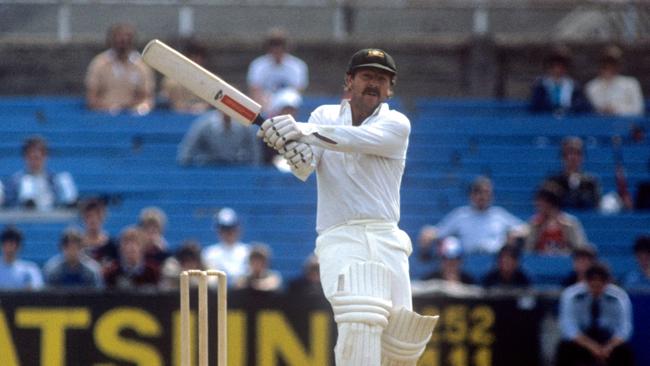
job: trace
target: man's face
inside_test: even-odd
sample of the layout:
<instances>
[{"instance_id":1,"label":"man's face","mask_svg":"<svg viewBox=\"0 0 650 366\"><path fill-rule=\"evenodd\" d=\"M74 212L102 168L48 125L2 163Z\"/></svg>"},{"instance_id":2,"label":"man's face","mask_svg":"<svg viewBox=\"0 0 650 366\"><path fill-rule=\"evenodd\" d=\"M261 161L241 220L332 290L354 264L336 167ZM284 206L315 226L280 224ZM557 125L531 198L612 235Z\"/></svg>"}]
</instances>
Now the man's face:
<instances>
[{"instance_id":1,"label":"man's face","mask_svg":"<svg viewBox=\"0 0 650 366\"><path fill-rule=\"evenodd\" d=\"M388 72L374 68L362 68L352 74L346 75L346 84L349 90L349 94L352 106L358 106L368 110L373 110L381 103L388 99L392 93L391 86L392 75Z\"/></svg>"},{"instance_id":2,"label":"man's face","mask_svg":"<svg viewBox=\"0 0 650 366\"><path fill-rule=\"evenodd\" d=\"M237 227L220 227L218 233L219 231L219 236L221 240L222 241L227 244L233 244L237 242L239 238L239 228Z\"/></svg>"},{"instance_id":3,"label":"man's face","mask_svg":"<svg viewBox=\"0 0 650 366\"><path fill-rule=\"evenodd\" d=\"M508 276L515 272L518 266L518 260L510 255L502 254L498 259L498 267L500 272Z\"/></svg>"},{"instance_id":4,"label":"man's face","mask_svg":"<svg viewBox=\"0 0 650 366\"><path fill-rule=\"evenodd\" d=\"M133 48L133 43L135 34L130 28L126 27L118 27L112 34L111 41L111 45L114 50L119 54L125 54Z\"/></svg>"},{"instance_id":5,"label":"man's face","mask_svg":"<svg viewBox=\"0 0 650 366\"><path fill-rule=\"evenodd\" d=\"M548 72L551 77L555 79L559 79L567 75L568 71L566 65L563 63L559 62L555 62L550 65L549 70Z\"/></svg>"},{"instance_id":6,"label":"man's face","mask_svg":"<svg viewBox=\"0 0 650 366\"><path fill-rule=\"evenodd\" d=\"M43 149L35 147L27 149L24 155L25 162L28 170L33 173L38 173L42 171L45 167L46 155L45 151Z\"/></svg>"},{"instance_id":7,"label":"man's face","mask_svg":"<svg viewBox=\"0 0 650 366\"><path fill-rule=\"evenodd\" d=\"M472 203L475 208L479 210L483 210L487 209L490 205L492 201L493 195L491 186L486 185L478 185L480 186L473 188L470 197Z\"/></svg>"},{"instance_id":8,"label":"man's face","mask_svg":"<svg viewBox=\"0 0 650 366\"><path fill-rule=\"evenodd\" d=\"M2 242L2 251L4 259L8 262L12 262L17 256L19 246L17 242L12 240L9 240Z\"/></svg>"},{"instance_id":9,"label":"man's face","mask_svg":"<svg viewBox=\"0 0 650 366\"><path fill-rule=\"evenodd\" d=\"M649 270L650 268L650 251L640 250L635 253L637 261L640 267L645 270Z\"/></svg>"},{"instance_id":10,"label":"man's face","mask_svg":"<svg viewBox=\"0 0 650 366\"><path fill-rule=\"evenodd\" d=\"M607 286L607 282L605 279L601 278L598 276L594 276L593 278L587 279L587 285L593 297L599 297L604 291L606 284Z\"/></svg>"},{"instance_id":11,"label":"man's face","mask_svg":"<svg viewBox=\"0 0 650 366\"><path fill-rule=\"evenodd\" d=\"M104 219L104 214L102 210L97 209L93 209L85 212L83 216L84 225L86 226L87 231L96 232L101 230Z\"/></svg>"},{"instance_id":12,"label":"man's face","mask_svg":"<svg viewBox=\"0 0 650 366\"><path fill-rule=\"evenodd\" d=\"M80 258L81 248L81 243L75 242L70 242L62 247L62 252L64 259L65 257L66 262L74 264L78 263Z\"/></svg>"},{"instance_id":13,"label":"man's face","mask_svg":"<svg viewBox=\"0 0 650 366\"><path fill-rule=\"evenodd\" d=\"M131 265L136 265L141 261L142 255L142 250L141 245L136 239L130 238L123 238L120 242L120 253L122 257L125 261Z\"/></svg>"},{"instance_id":14,"label":"man's face","mask_svg":"<svg viewBox=\"0 0 650 366\"><path fill-rule=\"evenodd\" d=\"M566 147L563 152L563 159L565 170L572 171L577 171L581 169L583 162L583 154L581 150L577 148L571 147Z\"/></svg>"}]
</instances>

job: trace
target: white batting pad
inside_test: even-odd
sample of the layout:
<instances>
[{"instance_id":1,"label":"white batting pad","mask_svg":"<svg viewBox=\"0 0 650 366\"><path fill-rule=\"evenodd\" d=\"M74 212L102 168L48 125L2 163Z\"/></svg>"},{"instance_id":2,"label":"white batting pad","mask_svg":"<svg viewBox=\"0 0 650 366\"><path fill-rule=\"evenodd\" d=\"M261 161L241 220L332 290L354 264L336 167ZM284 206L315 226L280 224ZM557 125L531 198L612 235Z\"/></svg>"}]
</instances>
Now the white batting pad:
<instances>
[{"instance_id":1,"label":"white batting pad","mask_svg":"<svg viewBox=\"0 0 650 366\"><path fill-rule=\"evenodd\" d=\"M379 366L381 359L381 336L383 329L387 326L391 308L390 293L391 275L384 265L374 262L366 262L351 264L339 278L339 290L331 299L336 322L338 326L338 340L335 348L336 366Z\"/></svg>"},{"instance_id":2,"label":"white batting pad","mask_svg":"<svg viewBox=\"0 0 650 366\"><path fill-rule=\"evenodd\" d=\"M389 323L382 336L382 353L381 366L416 366L418 360L424 351L438 320L438 316L426 316L420 315L405 308L400 308L392 312Z\"/></svg>"}]
</instances>

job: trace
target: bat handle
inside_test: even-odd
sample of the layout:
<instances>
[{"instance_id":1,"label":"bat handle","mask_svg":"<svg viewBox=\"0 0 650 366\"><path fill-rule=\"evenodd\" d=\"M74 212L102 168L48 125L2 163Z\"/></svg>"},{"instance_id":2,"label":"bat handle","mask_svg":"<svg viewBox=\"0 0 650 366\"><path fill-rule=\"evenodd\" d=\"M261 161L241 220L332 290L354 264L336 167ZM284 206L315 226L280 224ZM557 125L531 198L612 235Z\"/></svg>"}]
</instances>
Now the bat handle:
<instances>
[{"instance_id":1,"label":"bat handle","mask_svg":"<svg viewBox=\"0 0 650 366\"><path fill-rule=\"evenodd\" d=\"M265 120L266 119L259 114L258 114L252 122L252 124L254 124L259 126L263 125L262 124Z\"/></svg>"}]
</instances>

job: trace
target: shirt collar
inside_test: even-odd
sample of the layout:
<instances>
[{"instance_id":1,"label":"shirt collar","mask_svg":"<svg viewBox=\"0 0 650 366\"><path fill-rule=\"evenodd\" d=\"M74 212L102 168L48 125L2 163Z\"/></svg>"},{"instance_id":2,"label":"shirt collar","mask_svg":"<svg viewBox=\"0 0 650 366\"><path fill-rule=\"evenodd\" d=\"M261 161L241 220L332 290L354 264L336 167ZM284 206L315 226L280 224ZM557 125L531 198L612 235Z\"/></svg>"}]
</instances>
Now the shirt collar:
<instances>
[{"instance_id":1,"label":"shirt collar","mask_svg":"<svg viewBox=\"0 0 650 366\"><path fill-rule=\"evenodd\" d=\"M361 123L364 124L371 118L377 116L381 113L383 113L389 109L389 105L385 102L381 102L378 106L372 113ZM339 115L340 116L344 115L346 113L350 113L351 116L351 108L349 99L342 99L340 106Z\"/></svg>"}]
</instances>

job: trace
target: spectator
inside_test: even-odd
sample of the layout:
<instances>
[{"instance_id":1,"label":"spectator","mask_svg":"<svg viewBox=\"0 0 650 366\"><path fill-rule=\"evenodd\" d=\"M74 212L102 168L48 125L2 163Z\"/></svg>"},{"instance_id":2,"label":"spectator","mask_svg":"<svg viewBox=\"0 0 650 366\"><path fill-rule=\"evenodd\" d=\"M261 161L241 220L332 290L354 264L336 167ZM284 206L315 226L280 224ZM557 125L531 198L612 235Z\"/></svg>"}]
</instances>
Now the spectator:
<instances>
[{"instance_id":1,"label":"spectator","mask_svg":"<svg viewBox=\"0 0 650 366\"><path fill-rule=\"evenodd\" d=\"M623 54L621 49L615 46L608 46L604 51L600 60L600 69L597 77L587 83L586 88L587 95L591 103L598 113L605 115L630 116L639 116L644 114L644 101L640 84L636 78L620 75Z\"/></svg>"},{"instance_id":2,"label":"spectator","mask_svg":"<svg viewBox=\"0 0 650 366\"><path fill-rule=\"evenodd\" d=\"M168 101L170 108L176 112L198 114L205 112L209 108L209 104L198 97L192 92L181 85L178 81L168 77L164 77L162 81L161 93L162 97ZM199 65L204 66L207 58L207 49L204 45L193 39L190 39L185 42L184 49L184 55Z\"/></svg>"},{"instance_id":3,"label":"spectator","mask_svg":"<svg viewBox=\"0 0 650 366\"><path fill-rule=\"evenodd\" d=\"M483 286L487 288L524 288L530 286L530 281L527 275L525 274L520 265L520 250L513 246L509 245L505 245L499 250L496 260L496 266L489 272L487 274L483 280Z\"/></svg>"},{"instance_id":4,"label":"spectator","mask_svg":"<svg viewBox=\"0 0 650 366\"><path fill-rule=\"evenodd\" d=\"M504 243L512 244L517 236L523 236L526 230L525 223L501 207L492 205L493 197L493 187L490 178L481 176L475 179L471 186L469 198L471 204L457 208L447 215L435 226L426 226L421 230L419 238L420 253L425 259L429 259L432 245L436 239L453 235L459 239L464 253L468 254L479 253L497 253Z\"/></svg>"},{"instance_id":5,"label":"spectator","mask_svg":"<svg viewBox=\"0 0 650 366\"><path fill-rule=\"evenodd\" d=\"M254 130L235 122L228 116L216 110L212 110L197 118L183 138L179 146L177 156L177 162L182 166L193 165L201 166L210 165L258 165L261 161L261 143L256 139Z\"/></svg>"},{"instance_id":6,"label":"spectator","mask_svg":"<svg viewBox=\"0 0 650 366\"><path fill-rule=\"evenodd\" d=\"M595 263L586 271L586 282L580 282L564 290L561 295L560 302L559 316L562 340L558 346L555 366L585 365L625 366L634 364L633 353L628 341L632 332L632 307L629 297L623 289L610 283L610 272L603 264Z\"/></svg>"},{"instance_id":7,"label":"spectator","mask_svg":"<svg viewBox=\"0 0 650 366\"><path fill-rule=\"evenodd\" d=\"M597 178L588 173L583 171L584 153L584 145L582 139L578 137L567 137L562 140L561 152L563 171L551 176L545 180L553 182L562 187L561 207L567 209L593 209L598 207L601 195L601 188Z\"/></svg>"},{"instance_id":8,"label":"spectator","mask_svg":"<svg viewBox=\"0 0 650 366\"><path fill-rule=\"evenodd\" d=\"M57 208L69 208L76 205L78 198L78 192L72 175L67 172L54 173L47 168L48 149L46 140L39 136L33 136L26 139L23 144L22 151L25 167L12 175L6 185L5 200L6 205L12 207L19 207L41 211L47 211Z\"/></svg>"},{"instance_id":9,"label":"spectator","mask_svg":"<svg viewBox=\"0 0 650 366\"><path fill-rule=\"evenodd\" d=\"M267 245L257 244L252 247L249 256L249 270L246 275L238 278L235 287L241 289L250 289L258 291L279 291L282 285L282 278L279 272L269 269L270 255L270 251Z\"/></svg>"},{"instance_id":10,"label":"spectator","mask_svg":"<svg viewBox=\"0 0 650 366\"><path fill-rule=\"evenodd\" d=\"M134 42L136 34L135 28L129 24L115 24L108 30L107 39L109 49L94 57L88 68L85 81L86 89L86 99L89 109L113 113L118 113L127 110L139 115L144 115L150 112L154 106L154 99L155 81L153 72L142 60L139 53L134 49Z\"/></svg>"},{"instance_id":11,"label":"spectator","mask_svg":"<svg viewBox=\"0 0 650 366\"><path fill-rule=\"evenodd\" d=\"M529 108L533 112L552 112L558 115L563 115L569 113L589 112L591 108L579 84L569 75L572 59L569 48L563 47L557 47L552 52L544 61L545 74L533 82Z\"/></svg>"},{"instance_id":12,"label":"spectator","mask_svg":"<svg viewBox=\"0 0 650 366\"><path fill-rule=\"evenodd\" d=\"M47 285L53 287L62 287L93 288L98 289L103 288L103 280L99 264L92 259L83 254L82 241L82 237L80 232L76 230L67 230L63 234L60 240L60 245L61 253L56 255L48 260L44 267L44 275Z\"/></svg>"},{"instance_id":13,"label":"spectator","mask_svg":"<svg viewBox=\"0 0 650 366\"><path fill-rule=\"evenodd\" d=\"M250 252L250 246L240 241L240 237L241 233L239 220L236 213L233 209L225 207L221 209L215 216L215 221L219 242L203 249L202 254L203 262L207 269L214 269L224 271L228 276L228 281L230 285L235 284L238 278L249 272L248 263Z\"/></svg>"},{"instance_id":14,"label":"spectator","mask_svg":"<svg viewBox=\"0 0 650 366\"><path fill-rule=\"evenodd\" d=\"M299 109L302 103L302 97L297 90L290 88L285 88L274 94L269 108L270 110L270 117L278 115L290 115L297 119ZM272 163L282 171L290 171L289 165L283 157L278 154L276 150L266 145L263 145L263 159L265 164L269 164Z\"/></svg>"},{"instance_id":15,"label":"spectator","mask_svg":"<svg viewBox=\"0 0 650 366\"><path fill-rule=\"evenodd\" d=\"M289 294L297 294L311 296L323 296L322 287L320 280L320 271L318 259L315 255L310 255L305 261L303 268L303 272L301 276L293 280L289 283L288 290Z\"/></svg>"},{"instance_id":16,"label":"spectator","mask_svg":"<svg viewBox=\"0 0 650 366\"><path fill-rule=\"evenodd\" d=\"M576 247L583 247L587 245L587 240L581 223L576 217L561 210L561 188L552 182L543 185L536 193L535 198L536 211L529 221L530 231L525 243L527 250L533 251L538 254L559 255L569 255Z\"/></svg>"},{"instance_id":17,"label":"spectator","mask_svg":"<svg viewBox=\"0 0 650 366\"><path fill-rule=\"evenodd\" d=\"M627 289L638 289L642 288L646 289L650 289L650 235L642 235L637 237L633 248L635 257L638 266L625 274L623 281L623 286Z\"/></svg>"},{"instance_id":18,"label":"spectator","mask_svg":"<svg viewBox=\"0 0 650 366\"><path fill-rule=\"evenodd\" d=\"M205 268L201 259L201 248L199 243L193 240L187 240L179 247L174 256L167 258L163 264L161 270L162 279L160 284L162 289L174 289L178 288L180 275L183 271L190 270L204 270Z\"/></svg>"},{"instance_id":19,"label":"spectator","mask_svg":"<svg viewBox=\"0 0 650 366\"><path fill-rule=\"evenodd\" d=\"M104 278L107 288L114 289L152 288L158 285L160 278L159 266L146 260L145 253L145 240L144 235L140 229L133 226L129 226L123 230L120 235L119 254L119 259L114 261L104 269Z\"/></svg>"},{"instance_id":20,"label":"spectator","mask_svg":"<svg viewBox=\"0 0 650 366\"><path fill-rule=\"evenodd\" d=\"M82 235L82 246L85 254L96 261L101 265L111 262L118 258L118 246L115 239L110 236L108 232L104 229L104 224L106 217L106 206L103 200L97 199L89 199L81 204L81 215L84 231Z\"/></svg>"},{"instance_id":21,"label":"spectator","mask_svg":"<svg viewBox=\"0 0 650 366\"><path fill-rule=\"evenodd\" d=\"M269 105L273 95L280 90L288 87L296 90L301 93L305 90L308 84L308 68L304 61L288 53L288 42L286 32L280 29L271 29L266 40L267 53L253 60L249 66L247 76L247 80L249 92L253 99L262 105L265 112L269 112Z\"/></svg>"},{"instance_id":22,"label":"spectator","mask_svg":"<svg viewBox=\"0 0 650 366\"><path fill-rule=\"evenodd\" d=\"M23 243L23 235L19 230L13 227L6 227L0 234L0 241L2 252L2 260L0 260L0 290L40 290L43 286L43 280L41 272L38 266L32 262L19 259L18 255Z\"/></svg>"},{"instance_id":23,"label":"spectator","mask_svg":"<svg viewBox=\"0 0 650 366\"><path fill-rule=\"evenodd\" d=\"M168 243L164 236L164 233L167 222L167 217L163 210L157 207L147 207L141 210L139 217L139 226L143 234L144 244L143 248L145 257L148 262L160 266L170 255L168 251Z\"/></svg>"},{"instance_id":24,"label":"spectator","mask_svg":"<svg viewBox=\"0 0 650 366\"><path fill-rule=\"evenodd\" d=\"M458 239L452 236L448 236L441 241L439 254L441 259L440 268L425 277L425 280L433 279L442 280L454 283L458 283L470 285L475 283L474 278L462 270L462 264L463 248Z\"/></svg>"},{"instance_id":25,"label":"spectator","mask_svg":"<svg viewBox=\"0 0 650 366\"><path fill-rule=\"evenodd\" d=\"M595 249L589 245L585 245L587 246L575 248L572 253L572 271L563 279L561 284L564 288L586 280L586 272L597 260L597 254Z\"/></svg>"}]
</instances>

